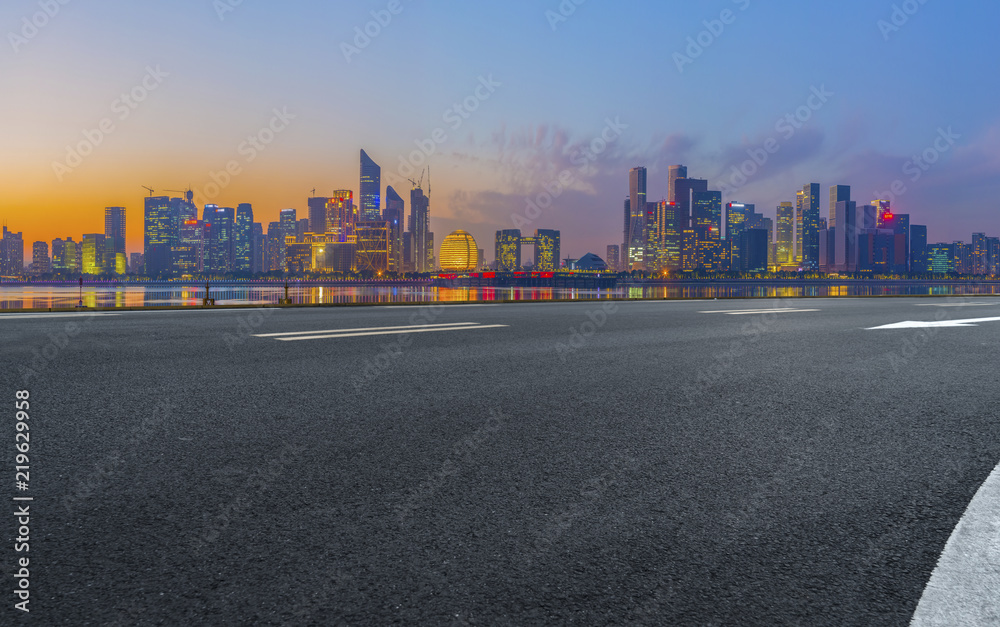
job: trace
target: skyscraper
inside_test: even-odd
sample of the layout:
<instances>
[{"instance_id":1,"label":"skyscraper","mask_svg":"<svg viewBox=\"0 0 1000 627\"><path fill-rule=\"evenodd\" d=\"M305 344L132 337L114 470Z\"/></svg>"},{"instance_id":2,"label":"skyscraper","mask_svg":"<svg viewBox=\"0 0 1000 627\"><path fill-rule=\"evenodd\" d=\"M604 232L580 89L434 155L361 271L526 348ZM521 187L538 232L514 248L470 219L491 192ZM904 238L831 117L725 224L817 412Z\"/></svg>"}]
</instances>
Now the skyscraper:
<instances>
[{"instance_id":1,"label":"skyscraper","mask_svg":"<svg viewBox=\"0 0 1000 627\"><path fill-rule=\"evenodd\" d=\"M284 272L286 268L285 261L286 250L285 249L285 231L282 222L269 222L267 233L267 272Z\"/></svg>"},{"instance_id":2,"label":"skyscraper","mask_svg":"<svg viewBox=\"0 0 1000 627\"><path fill-rule=\"evenodd\" d=\"M329 201L328 197L310 197L307 202L308 206L309 225L309 231L314 234L325 234L330 231L330 226L327 206Z\"/></svg>"},{"instance_id":3,"label":"skyscraper","mask_svg":"<svg viewBox=\"0 0 1000 627\"><path fill-rule=\"evenodd\" d=\"M926 225L911 225L910 244L910 271L914 273L924 273L928 272L927 246L927 229Z\"/></svg>"},{"instance_id":4,"label":"skyscraper","mask_svg":"<svg viewBox=\"0 0 1000 627\"><path fill-rule=\"evenodd\" d=\"M797 246L801 261L804 268L814 270L818 269L819 263L819 236L820 206L819 198L820 190L819 184L806 184L798 195L799 205L797 212L796 220L799 227L799 240Z\"/></svg>"},{"instance_id":5,"label":"skyscraper","mask_svg":"<svg viewBox=\"0 0 1000 627\"><path fill-rule=\"evenodd\" d=\"M645 230L646 212L647 203L646 199L647 189L647 171L645 167L631 168L629 175L629 188L630 192L629 201L630 210L628 236L626 240L627 248L627 263L630 269L634 266L643 269L645 265L646 234Z\"/></svg>"},{"instance_id":6,"label":"skyscraper","mask_svg":"<svg viewBox=\"0 0 1000 627\"><path fill-rule=\"evenodd\" d=\"M534 248L534 262L535 270L539 271L550 272L557 270L560 266L560 239L561 241L560 231L556 230L536 230L533 240Z\"/></svg>"},{"instance_id":7,"label":"skyscraper","mask_svg":"<svg viewBox=\"0 0 1000 627\"><path fill-rule=\"evenodd\" d=\"M195 219L188 219L181 222L178 245L176 249L178 254L176 260L178 271L184 274L202 273L205 269L205 227L203 221Z\"/></svg>"},{"instance_id":8,"label":"skyscraper","mask_svg":"<svg viewBox=\"0 0 1000 627\"><path fill-rule=\"evenodd\" d=\"M620 267L619 253L620 249L619 245L609 245L607 248L606 261L610 270L614 271L618 271Z\"/></svg>"},{"instance_id":9,"label":"skyscraper","mask_svg":"<svg viewBox=\"0 0 1000 627\"><path fill-rule=\"evenodd\" d=\"M684 229L680 214L681 208L677 203L668 200L658 203L657 210L657 221L660 240L658 265L660 269L675 270L681 267L681 236Z\"/></svg>"},{"instance_id":10,"label":"skyscraper","mask_svg":"<svg viewBox=\"0 0 1000 627\"><path fill-rule=\"evenodd\" d=\"M369 157L365 151L361 149L360 158L360 219L367 221L379 220L381 213L380 193L381 187L381 168Z\"/></svg>"},{"instance_id":11,"label":"skyscraper","mask_svg":"<svg viewBox=\"0 0 1000 627\"><path fill-rule=\"evenodd\" d=\"M233 234L233 271L239 273L250 273L252 266L252 246L254 215L252 205L247 203L237 205Z\"/></svg>"},{"instance_id":12,"label":"skyscraper","mask_svg":"<svg viewBox=\"0 0 1000 627\"><path fill-rule=\"evenodd\" d=\"M335 190L327 203L327 233L333 233L337 242L342 243L355 241L355 231L356 225L359 220L359 209L354 203L354 198L352 190Z\"/></svg>"},{"instance_id":13,"label":"skyscraper","mask_svg":"<svg viewBox=\"0 0 1000 627\"><path fill-rule=\"evenodd\" d=\"M251 273L254 274L265 272L265 261L264 256L265 242L262 223L254 222L252 226L251 251Z\"/></svg>"},{"instance_id":14,"label":"skyscraper","mask_svg":"<svg viewBox=\"0 0 1000 627\"><path fill-rule=\"evenodd\" d=\"M126 212L124 207L107 207L105 210L105 236L108 241L109 251L114 255L126 253Z\"/></svg>"},{"instance_id":15,"label":"skyscraper","mask_svg":"<svg viewBox=\"0 0 1000 627\"><path fill-rule=\"evenodd\" d=\"M677 203L679 202L676 182L679 179L686 179L688 171L686 166L680 165L674 165L669 167L668 174L668 193L667 200L668 202Z\"/></svg>"},{"instance_id":16,"label":"skyscraper","mask_svg":"<svg viewBox=\"0 0 1000 627\"><path fill-rule=\"evenodd\" d=\"M51 261L49 257L49 247L47 242L43 241L35 241L32 247L32 266L34 274L39 275L47 274L51 272Z\"/></svg>"},{"instance_id":17,"label":"skyscraper","mask_svg":"<svg viewBox=\"0 0 1000 627\"><path fill-rule=\"evenodd\" d=\"M850 186L844 185L834 185L829 188L829 211L828 228L836 228L838 215L837 210L837 204L840 202L849 202L851 199L851 190Z\"/></svg>"},{"instance_id":18,"label":"skyscraper","mask_svg":"<svg viewBox=\"0 0 1000 627\"><path fill-rule=\"evenodd\" d=\"M234 272L235 264L235 210L231 208L217 208L206 227L209 235L205 245L206 250L205 273L224 275Z\"/></svg>"},{"instance_id":19,"label":"skyscraper","mask_svg":"<svg viewBox=\"0 0 1000 627\"><path fill-rule=\"evenodd\" d=\"M172 273L173 268L173 249L178 240L178 223L171 206L170 197L146 197L144 201L144 250L145 274L151 277Z\"/></svg>"},{"instance_id":20,"label":"skyscraper","mask_svg":"<svg viewBox=\"0 0 1000 627\"><path fill-rule=\"evenodd\" d=\"M692 193L692 202L691 225L698 235L699 240L721 240L722 214L722 203L721 192L705 190Z\"/></svg>"},{"instance_id":21,"label":"skyscraper","mask_svg":"<svg viewBox=\"0 0 1000 627\"><path fill-rule=\"evenodd\" d=\"M495 257L497 265L497 271L502 272L514 272L519 270L521 266L521 230L513 229L501 230L496 232L495 247Z\"/></svg>"},{"instance_id":22,"label":"skyscraper","mask_svg":"<svg viewBox=\"0 0 1000 627\"><path fill-rule=\"evenodd\" d=\"M794 238L795 226L795 208L791 202L783 202L777 208L777 233L776 240L777 246L775 263L780 266L785 266L795 264Z\"/></svg>"},{"instance_id":23,"label":"skyscraper","mask_svg":"<svg viewBox=\"0 0 1000 627\"><path fill-rule=\"evenodd\" d=\"M411 234L414 271L418 273L433 272L433 243L429 232L430 200L420 187L415 187L411 192L410 208L411 212L409 223Z\"/></svg>"},{"instance_id":24,"label":"skyscraper","mask_svg":"<svg viewBox=\"0 0 1000 627\"><path fill-rule=\"evenodd\" d=\"M386 199L382 219L390 224L390 255L389 272L400 273L404 272L403 259L403 239L405 212L405 203L401 196L395 191L393 187L389 186L386 191Z\"/></svg>"},{"instance_id":25,"label":"skyscraper","mask_svg":"<svg viewBox=\"0 0 1000 627\"><path fill-rule=\"evenodd\" d=\"M390 247L389 236L390 231L388 223L378 220L372 221L365 220L357 222L356 235L356 268L358 272L380 275L387 271L389 262L389 251Z\"/></svg>"},{"instance_id":26,"label":"skyscraper","mask_svg":"<svg viewBox=\"0 0 1000 627\"><path fill-rule=\"evenodd\" d=\"M96 276L105 273L106 267L106 239L104 233L98 234L87 234L83 235L82 251L82 274Z\"/></svg>"}]
</instances>

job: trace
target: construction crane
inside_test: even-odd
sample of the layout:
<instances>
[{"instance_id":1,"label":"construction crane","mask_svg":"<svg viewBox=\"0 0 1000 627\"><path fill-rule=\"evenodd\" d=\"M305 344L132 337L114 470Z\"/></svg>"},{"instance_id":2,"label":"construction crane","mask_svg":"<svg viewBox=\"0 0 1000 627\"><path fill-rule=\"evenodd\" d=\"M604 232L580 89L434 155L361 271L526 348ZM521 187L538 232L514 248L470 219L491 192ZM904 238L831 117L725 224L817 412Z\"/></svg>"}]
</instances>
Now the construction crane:
<instances>
[{"instance_id":1,"label":"construction crane","mask_svg":"<svg viewBox=\"0 0 1000 627\"><path fill-rule=\"evenodd\" d=\"M421 176L419 182L412 179L408 179L414 187L414 189L422 189L422 184L424 177L427 172L426 168L425 170L421 172Z\"/></svg>"},{"instance_id":2,"label":"construction crane","mask_svg":"<svg viewBox=\"0 0 1000 627\"><path fill-rule=\"evenodd\" d=\"M190 187L186 190L162 190L167 192L180 193L185 194L185 197L188 203L193 201L194 193Z\"/></svg>"},{"instance_id":3,"label":"construction crane","mask_svg":"<svg viewBox=\"0 0 1000 627\"><path fill-rule=\"evenodd\" d=\"M150 198L151 197L153 197L155 191L154 189L147 186L142 185L143 188L149 191Z\"/></svg>"}]
</instances>

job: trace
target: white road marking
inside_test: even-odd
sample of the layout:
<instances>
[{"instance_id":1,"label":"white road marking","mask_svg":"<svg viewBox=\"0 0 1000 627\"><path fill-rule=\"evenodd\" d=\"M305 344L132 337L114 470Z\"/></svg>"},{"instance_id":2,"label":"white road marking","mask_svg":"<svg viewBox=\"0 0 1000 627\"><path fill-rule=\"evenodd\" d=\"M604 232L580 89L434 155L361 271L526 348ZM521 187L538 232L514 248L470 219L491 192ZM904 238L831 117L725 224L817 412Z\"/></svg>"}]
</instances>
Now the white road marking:
<instances>
[{"instance_id":1,"label":"white road marking","mask_svg":"<svg viewBox=\"0 0 1000 627\"><path fill-rule=\"evenodd\" d=\"M787 308L785 309L765 309L743 310L731 310L705 311L698 312L704 314L717 314L740 315L750 315L776 313L792 313L815 312L822 311L818 309L795 309Z\"/></svg>"},{"instance_id":2,"label":"white road marking","mask_svg":"<svg viewBox=\"0 0 1000 627\"><path fill-rule=\"evenodd\" d=\"M395 326L364 328L355 328L298 332L276 333L254 335L254 337L265 338L272 338L309 335L350 333L374 331L384 331L391 330L408 329L412 330L424 328L447 327L454 327L475 326L481 324L473 322L463 322L461 323Z\"/></svg>"},{"instance_id":3,"label":"white road marking","mask_svg":"<svg viewBox=\"0 0 1000 627\"><path fill-rule=\"evenodd\" d=\"M331 335L297 336L299 337L279 337L274 339L280 341L298 341L332 339L336 339L356 337L390 335L417 333L438 332L461 331L502 328L508 328L510 325L478 325L476 326L463 326L440 328L414 328L403 330L362 332L354 333L343 333Z\"/></svg>"},{"instance_id":4,"label":"white road marking","mask_svg":"<svg viewBox=\"0 0 1000 627\"><path fill-rule=\"evenodd\" d=\"M901 329L924 328L965 327L971 327L978 326L979 323L1000 321L1000 317L992 317L990 318L984 318L960 320L930 321L906 321L898 323L869 328L866 330L882 330Z\"/></svg>"},{"instance_id":5,"label":"white road marking","mask_svg":"<svg viewBox=\"0 0 1000 627\"><path fill-rule=\"evenodd\" d=\"M939 304L923 303L925 304L917 304L914 306L927 307L970 307L993 306L1000 305L1000 303L993 302L991 303L961 303Z\"/></svg>"},{"instance_id":6,"label":"white road marking","mask_svg":"<svg viewBox=\"0 0 1000 627\"><path fill-rule=\"evenodd\" d=\"M116 313L93 312L91 313L54 313L22 314L0 314L0 320L7 319L31 319L54 318L72 318L98 316L118 316L122 314Z\"/></svg>"},{"instance_id":7,"label":"white road marking","mask_svg":"<svg viewBox=\"0 0 1000 627\"><path fill-rule=\"evenodd\" d=\"M1000 614L997 607L1000 588L1000 506L1000 465L998 465L977 492L949 539L911 620L911 627L932 627L958 625L969 627L997 625Z\"/></svg>"}]
</instances>

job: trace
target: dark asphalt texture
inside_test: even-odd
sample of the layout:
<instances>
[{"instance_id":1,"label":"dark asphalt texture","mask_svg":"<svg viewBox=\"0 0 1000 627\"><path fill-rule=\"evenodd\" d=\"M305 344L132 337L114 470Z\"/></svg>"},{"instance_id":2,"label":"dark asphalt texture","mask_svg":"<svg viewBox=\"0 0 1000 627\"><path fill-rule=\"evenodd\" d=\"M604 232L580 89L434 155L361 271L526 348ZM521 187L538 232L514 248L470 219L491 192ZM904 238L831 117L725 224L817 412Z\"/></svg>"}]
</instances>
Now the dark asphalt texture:
<instances>
[{"instance_id":1,"label":"dark asphalt texture","mask_svg":"<svg viewBox=\"0 0 1000 627\"><path fill-rule=\"evenodd\" d=\"M953 527L1000 458L999 321L971 328L871 331L864 328L903 321L1000 316L1000 300L894 298L544 304L437 308L347 308L246 311L139 312L74 320L82 330L63 348L44 350L73 319L0 319L0 397L8 398L2 499L13 497L14 390L31 392L31 615L26 621L8 591L0 615L4 625L542 625L907 625ZM453 322L504 324L510 328L294 342L253 337L249 334ZM0 553L11 591L16 527L7 513ZM815 308L818 312L736 316L698 312L774 307ZM604 306L613 309L602 325L582 326ZM917 306L960 301L998 305L946 308Z\"/></svg>"}]
</instances>

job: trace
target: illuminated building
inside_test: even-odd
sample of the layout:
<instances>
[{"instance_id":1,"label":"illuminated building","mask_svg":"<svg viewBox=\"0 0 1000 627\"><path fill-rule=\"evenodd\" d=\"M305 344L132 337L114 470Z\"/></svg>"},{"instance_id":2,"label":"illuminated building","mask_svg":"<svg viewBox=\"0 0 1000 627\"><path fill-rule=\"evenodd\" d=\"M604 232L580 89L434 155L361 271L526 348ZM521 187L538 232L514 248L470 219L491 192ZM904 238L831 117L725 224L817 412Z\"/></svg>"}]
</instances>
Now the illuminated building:
<instances>
[{"instance_id":1,"label":"illuminated building","mask_svg":"<svg viewBox=\"0 0 1000 627\"><path fill-rule=\"evenodd\" d=\"M337 242L354 242L356 224L358 220L358 210L354 204L353 192L349 190L338 190L333 192L327 203L327 233L334 233Z\"/></svg>"},{"instance_id":2,"label":"illuminated building","mask_svg":"<svg viewBox=\"0 0 1000 627\"><path fill-rule=\"evenodd\" d=\"M62 239L58 238L52 241L51 250L51 261L52 271L55 273L62 273L66 271L65 262L65 243Z\"/></svg>"},{"instance_id":3,"label":"illuminated building","mask_svg":"<svg viewBox=\"0 0 1000 627\"><path fill-rule=\"evenodd\" d=\"M285 232L281 222L269 222L266 238L267 244L267 265L266 270L269 272L283 272L286 270L285 261Z\"/></svg>"},{"instance_id":4,"label":"illuminated building","mask_svg":"<svg viewBox=\"0 0 1000 627\"><path fill-rule=\"evenodd\" d=\"M439 259L441 270L447 272L463 273L476 270L480 262L478 255L478 247L472 235L462 229L448 235L442 242Z\"/></svg>"},{"instance_id":5,"label":"illuminated building","mask_svg":"<svg viewBox=\"0 0 1000 627\"><path fill-rule=\"evenodd\" d=\"M607 258L607 266L614 271L618 270L620 262L619 255L620 247L617 245L609 245L607 248L606 260Z\"/></svg>"},{"instance_id":6,"label":"illuminated building","mask_svg":"<svg viewBox=\"0 0 1000 627\"><path fill-rule=\"evenodd\" d=\"M279 220L282 232L284 233L284 237L290 236L295 237L297 229L297 211L294 209L285 209L280 211Z\"/></svg>"},{"instance_id":7,"label":"illuminated building","mask_svg":"<svg viewBox=\"0 0 1000 627\"><path fill-rule=\"evenodd\" d=\"M876 212L876 228L884 228L883 223L884 225L885 216L888 215L890 220L892 216L891 205L890 201L882 200L876 200L872 202Z\"/></svg>"},{"instance_id":8,"label":"illuminated building","mask_svg":"<svg viewBox=\"0 0 1000 627\"><path fill-rule=\"evenodd\" d=\"M254 222L252 226L251 253L251 273L258 274L265 271L265 242L262 223Z\"/></svg>"},{"instance_id":9,"label":"illuminated building","mask_svg":"<svg viewBox=\"0 0 1000 627\"><path fill-rule=\"evenodd\" d=\"M389 186L386 191L385 206L383 212L382 219L390 224L390 249L389 272L404 273L404 246L403 241L405 210L405 203L401 196L395 191L393 187Z\"/></svg>"},{"instance_id":10,"label":"illuminated building","mask_svg":"<svg viewBox=\"0 0 1000 627\"><path fill-rule=\"evenodd\" d=\"M185 221L180 225L179 243L176 248L177 254L177 265L178 271L184 274L192 274L204 272L205 266L205 224L202 220L190 219Z\"/></svg>"},{"instance_id":11,"label":"illuminated building","mask_svg":"<svg viewBox=\"0 0 1000 627\"><path fill-rule=\"evenodd\" d=\"M497 264L497 270L501 272L511 272L518 271L521 266L521 234L520 230L514 229L509 230L496 231L495 247L495 257Z\"/></svg>"},{"instance_id":12,"label":"illuminated building","mask_svg":"<svg viewBox=\"0 0 1000 627\"><path fill-rule=\"evenodd\" d=\"M681 270L687 272L698 270L698 261L697 257L698 253L698 241L696 231L692 229L684 229L681 234L682 238L681 245Z\"/></svg>"},{"instance_id":13,"label":"illuminated building","mask_svg":"<svg viewBox=\"0 0 1000 627\"><path fill-rule=\"evenodd\" d=\"M629 268L643 269L645 261L646 238L645 236L647 180L647 171L645 167L637 167L631 169L629 173L629 209L630 209L625 241L626 245L626 262Z\"/></svg>"},{"instance_id":14,"label":"illuminated building","mask_svg":"<svg viewBox=\"0 0 1000 627\"><path fill-rule=\"evenodd\" d=\"M146 197L144 201L144 255L146 274L152 277L173 272L173 247L177 244L178 232L178 224L172 210L170 199L166 197Z\"/></svg>"},{"instance_id":15,"label":"illuminated building","mask_svg":"<svg viewBox=\"0 0 1000 627\"><path fill-rule=\"evenodd\" d=\"M252 266L252 257L251 259L254 217L252 205L247 203L237 205L233 230L233 271L239 273L250 273Z\"/></svg>"},{"instance_id":16,"label":"illuminated building","mask_svg":"<svg viewBox=\"0 0 1000 627\"><path fill-rule=\"evenodd\" d=\"M794 235L795 209L791 202L782 202L777 209L777 235L776 239L777 243L775 263L780 266L786 266L794 263Z\"/></svg>"},{"instance_id":17,"label":"illuminated building","mask_svg":"<svg viewBox=\"0 0 1000 627\"><path fill-rule=\"evenodd\" d=\"M81 254L80 245L71 238L67 238L63 244L63 261L66 273L75 274L79 274L81 270Z\"/></svg>"},{"instance_id":18,"label":"illuminated building","mask_svg":"<svg viewBox=\"0 0 1000 627\"><path fill-rule=\"evenodd\" d=\"M295 275L300 275L312 271L313 256L312 243L298 242L294 236L286 236L286 240L285 249L286 253L285 264L289 273Z\"/></svg>"},{"instance_id":19,"label":"illuminated building","mask_svg":"<svg viewBox=\"0 0 1000 627\"><path fill-rule=\"evenodd\" d=\"M430 209L430 200L420 187L416 187L411 192L410 216L408 225L411 236L411 245L412 263L414 272L424 273L433 271L433 240L429 232Z\"/></svg>"},{"instance_id":20,"label":"illuminated building","mask_svg":"<svg viewBox=\"0 0 1000 627\"><path fill-rule=\"evenodd\" d=\"M654 202L647 202L643 222L645 246L644 257L644 266L647 271L658 271L660 268L661 252L661 233L659 228L658 215L658 203Z\"/></svg>"},{"instance_id":21,"label":"illuminated building","mask_svg":"<svg viewBox=\"0 0 1000 627\"><path fill-rule=\"evenodd\" d=\"M360 208L360 214L359 219L365 221L379 221L381 214L380 192L381 188L381 168L367 155L365 151L361 149L360 156L360 192L359 196Z\"/></svg>"},{"instance_id":22,"label":"illuminated building","mask_svg":"<svg viewBox=\"0 0 1000 627\"><path fill-rule=\"evenodd\" d=\"M979 275L983 275L987 274L987 239L985 233L973 233L971 246L972 248L970 255L971 266L969 270L969 274Z\"/></svg>"},{"instance_id":23,"label":"illuminated building","mask_svg":"<svg viewBox=\"0 0 1000 627\"><path fill-rule=\"evenodd\" d=\"M678 179L686 179L688 171L686 166L680 165L669 166L668 173L668 189L667 202L678 204L678 195L676 183Z\"/></svg>"},{"instance_id":24,"label":"illuminated building","mask_svg":"<svg viewBox=\"0 0 1000 627\"><path fill-rule=\"evenodd\" d=\"M82 251L82 274L86 275L97 276L105 273L105 261L106 243L105 236L102 232L101 234L87 234L83 235Z\"/></svg>"},{"instance_id":25,"label":"illuminated building","mask_svg":"<svg viewBox=\"0 0 1000 627\"><path fill-rule=\"evenodd\" d=\"M105 210L105 234L109 248L109 252L113 255L126 252L126 212L124 207L107 207Z\"/></svg>"},{"instance_id":26,"label":"illuminated building","mask_svg":"<svg viewBox=\"0 0 1000 627\"><path fill-rule=\"evenodd\" d=\"M837 228L837 224L839 215L838 210L838 202L851 202L851 190L850 186L844 185L834 185L829 188L829 213L828 228L832 229Z\"/></svg>"},{"instance_id":27,"label":"illuminated building","mask_svg":"<svg viewBox=\"0 0 1000 627\"><path fill-rule=\"evenodd\" d=\"M910 266L911 272L918 273L924 273L929 271L927 253L927 229L926 225L912 225L910 237Z\"/></svg>"},{"instance_id":28,"label":"illuminated building","mask_svg":"<svg viewBox=\"0 0 1000 627\"><path fill-rule=\"evenodd\" d=\"M142 253L131 253L129 260L129 271L133 274L142 274L144 271L144 261Z\"/></svg>"},{"instance_id":29,"label":"illuminated building","mask_svg":"<svg viewBox=\"0 0 1000 627\"><path fill-rule=\"evenodd\" d=\"M356 222L356 271L380 275L387 272L389 264L390 240L390 228L388 222L370 220Z\"/></svg>"},{"instance_id":30,"label":"illuminated building","mask_svg":"<svg viewBox=\"0 0 1000 627\"><path fill-rule=\"evenodd\" d=\"M947 274L955 271L954 260L954 246L950 244L939 243L928 246L928 270L933 273L938 274Z\"/></svg>"},{"instance_id":31,"label":"illuminated building","mask_svg":"<svg viewBox=\"0 0 1000 627\"><path fill-rule=\"evenodd\" d=\"M658 266L662 269L674 270L681 266L681 234L683 230L680 205L671 201L663 201L658 203L656 220L658 225L659 241L659 247ZM676 183L672 179L671 186Z\"/></svg>"},{"instance_id":32,"label":"illuminated building","mask_svg":"<svg viewBox=\"0 0 1000 627\"><path fill-rule=\"evenodd\" d=\"M721 240L721 222L722 214L721 191L706 191L692 192L692 203L691 226L698 234L698 238L704 240Z\"/></svg>"},{"instance_id":33,"label":"illuminated building","mask_svg":"<svg viewBox=\"0 0 1000 627\"><path fill-rule=\"evenodd\" d=\"M205 245L205 256L204 272L211 274L225 275L235 271L235 243L234 239L235 227L235 210L231 208L217 208L206 222L206 228L208 235Z\"/></svg>"},{"instance_id":34,"label":"illuminated building","mask_svg":"<svg viewBox=\"0 0 1000 627\"><path fill-rule=\"evenodd\" d=\"M47 242L43 241L35 241L32 247L32 266L35 274L40 275L49 274L52 270L51 261L49 257L49 247Z\"/></svg>"},{"instance_id":35,"label":"illuminated building","mask_svg":"<svg viewBox=\"0 0 1000 627\"><path fill-rule=\"evenodd\" d=\"M743 230L748 210L753 211L755 206L742 203L731 202L726 204L725 212L726 220L725 239L734 239L738 238L740 232Z\"/></svg>"},{"instance_id":36,"label":"illuminated building","mask_svg":"<svg viewBox=\"0 0 1000 627\"><path fill-rule=\"evenodd\" d=\"M605 261L595 254L591 253L587 253L582 257L571 264L571 269L582 272L607 272L610 268Z\"/></svg>"},{"instance_id":37,"label":"illuminated building","mask_svg":"<svg viewBox=\"0 0 1000 627\"><path fill-rule=\"evenodd\" d=\"M538 271L554 271L559 268L560 261L561 235L558 230L536 230L535 235L527 238L520 238L520 246L529 245L534 245L534 268Z\"/></svg>"},{"instance_id":38,"label":"illuminated building","mask_svg":"<svg viewBox=\"0 0 1000 627\"><path fill-rule=\"evenodd\" d=\"M807 269L818 269L819 261L819 237L820 203L819 199L820 189L819 184L806 184L797 195L798 203L796 218L798 229L797 256L803 267Z\"/></svg>"}]
</instances>

